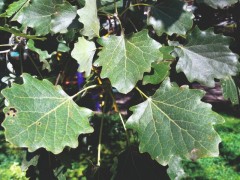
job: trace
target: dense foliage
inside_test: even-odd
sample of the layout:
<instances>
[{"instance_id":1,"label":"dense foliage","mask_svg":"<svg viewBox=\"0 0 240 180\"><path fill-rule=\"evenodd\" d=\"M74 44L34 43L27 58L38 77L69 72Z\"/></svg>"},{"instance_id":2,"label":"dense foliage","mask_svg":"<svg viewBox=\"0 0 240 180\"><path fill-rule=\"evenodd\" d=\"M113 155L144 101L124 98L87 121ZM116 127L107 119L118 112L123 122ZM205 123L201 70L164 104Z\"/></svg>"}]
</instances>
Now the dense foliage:
<instances>
[{"instance_id":1,"label":"dense foliage","mask_svg":"<svg viewBox=\"0 0 240 180\"><path fill-rule=\"evenodd\" d=\"M194 84L200 84L206 87L215 87L216 82L220 82L224 98L231 101L233 105L239 105L239 88L238 84L239 68L238 55L229 48L233 39L222 34L216 34L213 28L202 30L195 23L193 4L206 6L215 9L237 6L237 0L199 0L187 2L179 0L69 0L15 0L0 2L0 27L1 37L0 64L1 86L0 105L5 117L2 124L6 141L16 147L23 148L26 152L22 166L28 177L37 177L41 179L63 179L69 176L70 166L78 152L83 164L93 164L85 170L85 177L109 179L123 179L121 174L126 158L130 163L129 153L133 160L138 156L142 158L141 162L146 162L145 167L152 163L162 168L161 174L156 177L165 177L167 172L171 179L180 179L186 177L183 167L184 162L188 160L194 161L206 157L215 157L219 155L220 136L214 129L214 125L224 123L224 118L211 109L211 105L200 100L205 96L205 91L192 88ZM104 174L104 163L112 164L111 173ZM117 158L111 159L123 151ZM25 179L22 173L19 178ZM84 175L78 174L79 179ZM168 165L168 169L161 167ZM138 179L137 175L133 178Z\"/></svg>"}]
</instances>

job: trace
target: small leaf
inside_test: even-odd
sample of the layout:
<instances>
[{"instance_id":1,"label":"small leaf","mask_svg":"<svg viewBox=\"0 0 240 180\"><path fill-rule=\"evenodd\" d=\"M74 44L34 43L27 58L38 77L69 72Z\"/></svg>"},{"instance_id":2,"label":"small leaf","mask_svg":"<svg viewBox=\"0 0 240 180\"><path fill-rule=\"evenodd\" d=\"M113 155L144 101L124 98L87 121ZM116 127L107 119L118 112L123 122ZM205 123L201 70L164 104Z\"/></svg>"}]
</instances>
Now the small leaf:
<instances>
[{"instance_id":1,"label":"small leaf","mask_svg":"<svg viewBox=\"0 0 240 180\"><path fill-rule=\"evenodd\" d=\"M229 43L230 45L231 38L218 34L214 34L211 29L204 31L200 31L199 27L195 27L193 31L187 36L187 44L181 47L175 48L175 51L179 57L179 60L176 67L177 72L184 72L187 78L191 82L196 81L212 88L215 85L214 78L221 79L227 76L233 76L237 74L239 64L237 55L231 52L229 48Z\"/></svg>"},{"instance_id":2,"label":"small leaf","mask_svg":"<svg viewBox=\"0 0 240 180\"><path fill-rule=\"evenodd\" d=\"M184 10L184 3L178 0L165 0L159 4L152 6L151 7L149 12L147 16L147 24L153 26L154 29L159 36L160 36L164 33L171 35L174 33L176 33L180 35L185 35L188 30L192 27L193 23L192 18L193 20L193 14Z\"/></svg>"},{"instance_id":3,"label":"small leaf","mask_svg":"<svg viewBox=\"0 0 240 180\"><path fill-rule=\"evenodd\" d=\"M98 43L104 47L99 53L99 58L95 61L94 66L102 66L102 70L101 75L102 78L109 78L112 84L119 92L123 93L127 93L131 91L134 87L136 85L137 81L143 79L143 72L150 72L151 68L151 63L157 60L162 60L162 55L159 50L161 44L149 37L147 30L143 30L139 32L132 35L125 36L123 35L119 36L115 36L103 37L98 39Z\"/></svg>"},{"instance_id":4,"label":"small leaf","mask_svg":"<svg viewBox=\"0 0 240 180\"><path fill-rule=\"evenodd\" d=\"M39 59L43 64L42 70L43 69L48 69L46 70L51 71L51 68L49 62L48 63L47 59L51 58L51 54L50 56L46 50L44 51L42 51L42 50L35 47L34 42L34 41L30 39L27 43L27 47L31 50L39 54Z\"/></svg>"},{"instance_id":5,"label":"small leaf","mask_svg":"<svg viewBox=\"0 0 240 180\"><path fill-rule=\"evenodd\" d=\"M8 17L8 18L12 16L20 10L25 4L29 3L29 0L19 0L15 2L14 2L11 4L10 4L5 13L0 15L0 17Z\"/></svg>"},{"instance_id":6,"label":"small leaf","mask_svg":"<svg viewBox=\"0 0 240 180\"><path fill-rule=\"evenodd\" d=\"M223 95L226 100L230 99L230 101L231 101L233 105L235 105L239 104L239 101L238 88L237 88L235 83L232 77L230 76L227 77L223 79L221 79L221 84L223 92Z\"/></svg>"},{"instance_id":7,"label":"small leaf","mask_svg":"<svg viewBox=\"0 0 240 180\"><path fill-rule=\"evenodd\" d=\"M55 154L62 152L64 147L68 146L75 149L78 145L78 136L81 134L89 133L93 132L93 128L89 124L88 118L92 115L92 111L86 108L80 107L62 90L60 86L54 86L47 80L40 81L27 74L23 74L24 85L13 84L11 88L4 89L2 93L9 103L8 107L4 108L5 119L2 125L5 129L6 140L19 147L27 147L30 152L34 151L40 148L44 148L49 151Z\"/></svg>"},{"instance_id":8,"label":"small leaf","mask_svg":"<svg viewBox=\"0 0 240 180\"><path fill-rule=\"evenodd\" d=\"M80 66L79 67L78 71L81 72L85 72L86 77L89 76L92 68L92 63L93 57L95 53L96 49L95 43L90 41L88 41L83 37L79 37L78 40L78 42L74 44L74 48L72 52L71 51L71 56L75 59L76 59Z\"/></svg>"},{"instance_id":9,"label":"small leaf","mask_svg":"<svg viewBox=\"0 0 240 180\"><path fill-rule=\"evenodd\" d=\"M223 123L224 119L220 116L211 110L211 105L200 101L204 94L204 92L200 90L192 90L185 86L181 87L173 86L168 79L164 81L154 95L146 100L146 101L131 108L133 115L128 120L126 124L127 128L135 130L138 132L140 144L139 147L140 152L148 152L153 159L157 160L160 164L165 165L169 163L170 159L174 156L178 156L182 158L195 159L208 156L216 156L219 154L218 149L218 145L220 141L220 136L213 130L213 125L217 123Z\"/></svg>"},{"instance_id":10,"label":"small leaf","mask_svg":"<svg viewBox=\"0 0 240 180\"><path fill-rule=\"evenodd\" d=\"M171 160L170 159L168 166L170 167L167 170L167 172L171 180L180 180L186 177L186 175L184 171L182 163L182 159L179 157L172 157Z\"/></svg>"},{"instance_id":11,"label":"small leaf","mask_svg":"<svg viewBox=\"0 0 240 180\"><path fill-rule=\"evenodd\" d=\"M56 33L65 33L67 32L67 28L71 23L76 16L76 7L71 5L70 3L66 1L62 2L58 0L33 0L31 4L23 9L23 10L18 16L17 21L23 25L25 27L30 27L35 29L36 31L36 35L45 35L51 32Z\"/></svg>"},{"instance_id":12,"label":"small leaf","mask_svg":"<svg viewBox=\"0 0 240 180\"><path fill-rule=\"evenodd\" d=\"M211 7L216 9L219 8L223 9L225 7L230 6L238 2L238 0L197 0L198 3L205 3L207 5L211 6Z\"/></svg>"},{"instance_id":13,"label":"small leaf","mask_svg":"<svg viewBox=\"0 0 240 180\"><path fill-rule=\"evenodd\" d=\"M143 81L143 85L150 83L151 84L158 84L164 80L169 74L169 73L171 62L163 62L155 63L156 62L152 63L152 67L154 70L154 74L152 75L148 75L144 76Z\"/></svg>"},{"instance_id":14,"label":"small leaf","mask_svg":"<svg viewBox=\"0 0 240 180\"><path fill-rule=\"evenodd\" d=\"M99 37L100 23L97 14L97 9L96 0L89 0L85 1L85 6L81 9L77 11L78 15L80 16L79 21L84 24L84 28L81 31L82 35L87 36L88 36L89 39L91 39L95 37Z\"/></svg>"}]
</instances>

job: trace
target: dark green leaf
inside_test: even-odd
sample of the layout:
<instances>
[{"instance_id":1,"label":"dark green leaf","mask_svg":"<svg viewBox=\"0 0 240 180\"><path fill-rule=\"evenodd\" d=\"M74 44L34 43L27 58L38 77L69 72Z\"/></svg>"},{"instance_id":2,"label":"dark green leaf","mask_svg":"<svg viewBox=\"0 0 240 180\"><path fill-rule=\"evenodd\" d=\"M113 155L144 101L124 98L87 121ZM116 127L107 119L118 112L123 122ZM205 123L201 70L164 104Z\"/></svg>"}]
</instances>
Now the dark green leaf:
<instances>
[{"instance_id":1,"label":"dark green leaf","mask_svg":"<svg viewBox=\"0 0 240 180\"><path fill-rule=\"evenodd\" d=\"M143 81L143 85L150 83L151 84L158 84L164 80L169 74L170 66L171 62L163 62L155 63L156 62L152 63L152 67L154 70L154 74L152 75L148 75L144 76Z\"/></svg>"},{"instance_id":2,"label":"dark green leaf","mask_svg":"<svg viewBox=\"0 0 240 180\"><path fill-rule=\"evenodd\" d=\"M192 18L193 20L193 14L184 10L184 3L178 0L164 0L164 1L157 5L151 6L150 10L148 13L147 21L148 25L151 25L159 36L163 34L164 33L171 35L174 33L180 34L181 35L185 35L188 30L192 27L193 23Z\"/></svg>"},{"instance_id":3,"label":"dark green leaf","mask_svg":"<svg viewBox=\"0 0 240 180\"><path fill-rule=\"evenodd\" d=\"M187 37L187 43L186 45L175 48L175 51L179 57L179 60L176 66L177 72L184 72L186 76L190 82L196 81L205 85L212 87L215 85L214 78L221 79L227 76L233 76L237 74L239 64L237 55L231 52L229 48L229 43L230 45L231 38L218 34L214 34L214 32L210 29L201 32L197 26Z\"/></svg>"},{"instance_id":4,"label":"dark green leaf","mask_svg":"<svg viewBox=\"0 0 240 180\"><path fill-rule=\"evenodd\" d=\"M89 76L92 68L92 63L93 57L95 53L96 49L95 43L90 41L88 41L83 37L79 37L78 40L78 42L74 44L74 48L72 52L71 51L71 56L75 59L76 59L80 66L79 67L78 71L81 72L85 72L85 75L88 76Z\"/></svg>"},{"instance_id":5,"label":"dark green leaf","mask_svg":"<svg viewBox=\"0 0 240 180\"><path fill-rule=\"evenodd\" d=\"M64 92L60 86L54 86L47 80L40 81L27 74L23 74L24 85L13 84L11 88L3 89L2 94L7 100L9 104L4 110L5 115L5 119L2 125L4 127L5 131L6 140L19 147L27 147L30 152L34 151L40 148L44 148L49 151L55 154L62 152L64 147L67 146L74 148L78 147L78 136L81 134L89 133L93 132L93 128L89 124L88 118L92 115L92 111L86 108L80 107L73 101L72 97L70 97Z\"/></svg>"},{"instance_id":6,"label":"dark green leaf","mask_svg":"<svg viewBox=\"0 0 240 180\"><path fill-rule=\"evenodd\" d=\"M168 164L170 160L173 156L177 156L194 160L202 157L211 156L218 156L218 145L221 140L217 133L213 130L213 125L217 123L223 123L224 119L220 116L211 110L211 105L200 101L204 94L204 92L200 90L190 90L187 86L179 87L172 85L169 80L165 80L161 85L154 95L146 100L146 101L131 108L133 115L128 120L126 124L127 128L135 129L138 133L140 143L139 148L140 152L148 152L153 159L157 160L160 164L164 165Z\"/></svg>"},{"instance_id":7,"label":"dark green leaf","mask_svg":"<svg viewBox=\"0 0 240 180\"><path fill-rule=\"evenodd\" d=\"M34 42L34 41L30 39L27 43L28 48L33 51L39 54L39 59L43 64L42 70L43 69L47 69L49 72L51 69L49 62L48 63L47 59L51 58L51 54L50 56L46 50L44 51L42 51L42 50L35 47Z\"/></svg>"},{"instance_id":8,"label":"dark green leaf","mask_svg":"<svg viewBox=\"0 0 240 180\"><path fill-rule=\"evenodd\" d=\"M223 92L223 94L224 98L228 100L229 98L230 100L231 101L233 105L235 105L239 104L239 101L238 88L237 88L235 83L232 77L230 76L227 77L223 79L221 79L221 84Z\"/></svg>"},{"instance_id":9,"label":"dark green leaf","mask_svg":"<svg viewBox=\"0 0 240 180\"><path fill-rule=\"evenodd\" d=\"M36 31L36 35L45 35L51 32L56 33L65 33L67 32L67 28L71 23L76 16L77 15L76 11L76 7L72 6L69 2L65 1L64 0L63 4L61 0L33 0L31 4L23 9L23 10L19 15L17 19L18 22L20 23L25 27L30 27L35 29Z\"/></svg>"},{"instance_id":10,"label":"dark green leaf","mask_svg":"<svg viewBox=\"0 0 240 180\"><path fill-rule=\"evenodd\" d=\"M80 16L79 20L82 24L83 22L84 27L81 31L82 35L86 36L90 39L91 39L95 37L99 37L100 23L97 14L97 9L96 0L88 0L85 2L85 6L81 9L77 11L78 15Z\"/></svg>"},{"instance_id":11,"label":"dark green leaf","mask_svg":"<svg viewBox=\"0 0 240 180\"><path fill-rule=\"evenodd\" d=\"M147 30L143 30L139 32L131 35L126 36L122 35L121 36L117 36L101 37L98 41L103 47L103 48L98 55L100 56L94 64L96 66L102 66L102 70L101 75L102 78L109 78L112 84L116 89L122 93L127 93L131 91L134 87L136 85L137 81L143 79L143 72L150 72L151 68L151 63L157 60L162 60L162 55L159 50L162 45L149 37Z\"/></svg>"},{"instance_id":12,"label":"dark green leaf","mask_svg":"<svg viewBox=\"0 0 240 180\"><path fill-rule=\"evenodd\" d=\"M230 6L238 2L238 0L197 0L198 3L204 3L216 9L219 8L223 9L225 7Z\"/></svg>"}]
</instances>

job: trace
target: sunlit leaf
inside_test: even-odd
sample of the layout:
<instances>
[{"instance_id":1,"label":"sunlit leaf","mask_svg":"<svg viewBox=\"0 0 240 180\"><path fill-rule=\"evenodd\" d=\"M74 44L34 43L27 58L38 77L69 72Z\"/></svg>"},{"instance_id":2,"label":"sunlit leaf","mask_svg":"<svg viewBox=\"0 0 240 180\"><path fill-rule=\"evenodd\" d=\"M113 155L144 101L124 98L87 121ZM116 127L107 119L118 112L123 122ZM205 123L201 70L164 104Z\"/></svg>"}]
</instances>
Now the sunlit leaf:
<instances>
[{"instance_id":1,"label":"sunlit leaf","mask_svg":"<svg viewBox=\"0 0 240 180\"><path fill-rule=\"evenodd\" d=\"M165 0L160 3L156 5L152 6L147 14L147 21L148 25L151 25L159 36L163 34L164 33L171 35L174 33L185 35L188 30L192 27L193 23L192 18L193 20L193 14L184 10L184 3L178 0Z\"/></svg>"},{"instance_id":2,"label":"sunlit leaf","mask_svg":"<svg viewBox=\"0 0 240 180\"><path fill-rule=\"evenodd\" d=\"M23 85L13 84L11 88L3 89L2 94L7 100L9 104L4 110L5 115L5 119L2 125L4 127L5 131L6 140L19 147L27 147L30 152L34 151L40 148L44 148L49 151L55 154L62 152L64 147L67 146L74 148L78 147L78 136L81 134L89 133L93 132L93 128L90 126L88 118L92 115L92 111L86 108L80 107L73 101L72 97L70 97L64 92L60 86L53 86L49 81L45 80L41 81L36 79L30 75L26 74L23 74Z\"/></svg>"},{"instance_id":3,"label":"sunlit leaf","mask_svg":"<svg viewBox=\"0 0 240 180\"><path fill-rule=\"evenodd\" d=\"M221 80L221 86L223 91L223 95L225 99L230 99L230 101L231 101L233 105L235 105L239 104L239 101L238 88L237 88L235 83L232 77L230 76L227 77Z\"/></svg>"},{"instance_id":4,"label":"sunlit leaf","mask_svg":"<svg viewBox=\"0 0 240 180\"><path fill-rule=\"evenodd\" d=\"M95 43L90 41L88 41L83 37L79 37L78 40L78 42L74 44L74 48L72 52L71 51L71 56L75 59L76 59L80 66L79 67L78 71L81 72L85 72L85 75L88 76L89 76L92 68L92 63L93 57L95 53L96 49Z\"/></svg>"},{"instance_id":5,"label":"sunlit leaf","mask_svg":"<svg viewBox=\"0 0 240 180\"><path fill-rule=\"evenodd\" d=\"M153 96L146 99L146 101L131 108L133 115L127 120L126 127L132 129L138 132L139 139L140 143L139 148L140 152L148 152L153 159L157 160L160 164L165 165L169 163L170 159L174 156L195 160L201 157L212 156L218 156L218 146L221 139L213 128L213 124L224 122L223 118L211 110L211 105L200 101L204 94L204 92L200 90L192 90L185 86L180 88L171 84L169 80L165 80Z\"/></svg>"},{"instance_id":6,"label":"sunlit leaf","mask_svg":"<svg viewBox=\"0 0 240 180\"><path fill-rule=\"evenodd\" d=\"M76 11L76 7L71 5L69 2L65 1L63 2L59 0L33 0L31 4L23 9L23 10L18 16L17 21L23 25L25 27L30 27L35 29L36 31L36 35L45 35L51 32L56 33L65 33L67 32L67 28L71 23L76 16L77 15Z\"/></svg>"},{"instance_id":7,"label":"sunlit leaf","mask_svg":"<svg viewBox=\"0 0 240 180\"><path fill-rule=\"evenodd\" d=\"M139 32L131 35L127 35L103 37L98 40L98 43L104 47L99 53L99 57L94 64L96 66L102 66L102 70L101 75L102 78L109 78L112 84L119 92L123 93L127 93L131 91L134 87L136 85L137 81L143 79L143 72L150 72L151 68L151 63L157 60L162 60L162 54L159 50L161 44L149 37L147 30L143 30Z\"/></svg>"},{"instance_id":8,"label":"sunlit leaf","mask_svg":"<svg viewBox=\"0 0 240 180\"><path fill-rule=\"evenodd\" d=\"M91 39L95 37L99 37L100 23L97 14L97 9L96 0L88 0L85 2L85 6L81 9L77 11L78 15L80 16L79 20L82 24L83 22L84 27L81 31L82 35L86 36L90 39Z\"/></svg>"},{"instance_id":9,"label":"sunlit leaf","mask_svg":"<svg viewBox=\"0 0 240 180\"><path fill-rule=\"evenodd\" d=\"M215 85L214 78L220 79L224 78L228 76L233 76L237 74L239 64L238 60L238 56L229 50L229 45L232 39L219 34L215 34L211 29L204 31L200 31L198 27L194 27L196 28L187 36L187 44L183 46L178 46L175 51L179 57L179 60L176 67L177 72L184 72L186 76L190 82L196 81L205 85L212 87Z\"/></svg>"}]
</instances>

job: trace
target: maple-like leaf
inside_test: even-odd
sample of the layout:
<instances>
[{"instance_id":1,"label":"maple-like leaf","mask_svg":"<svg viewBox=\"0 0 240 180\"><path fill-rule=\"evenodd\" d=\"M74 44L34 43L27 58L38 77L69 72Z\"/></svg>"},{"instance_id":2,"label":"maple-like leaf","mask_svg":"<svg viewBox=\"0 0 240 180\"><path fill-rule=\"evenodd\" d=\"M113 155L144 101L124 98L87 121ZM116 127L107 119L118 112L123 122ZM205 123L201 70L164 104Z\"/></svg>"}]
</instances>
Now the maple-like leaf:
<instances>
[{"instance_id":1,"label":"maple-like leaf","mask_svg":"<svg viewBox=\"0 0 240 180\"><path fill-rule=\"evenodd\" d=\"M238 0L197 0L198 3L204 3L216 9L220 8L222 9L228 6L230 6L238 2Z\"/></svg>"},{"instance_id":2,"label":"maple-like leaf","mask_svg":"<svg viewBox=\"0 0 240 180\"><path fill-rule=\"evenodd\" d=\"M161 44L149 37L147 30L143 30L139 32L131 35L127 35L103 37L98 39L98 43L104 47L99 53L99 57L94 63L95 66L102 66L101 77L104 78L109 78L112 84L119 92L123 93L127 93L131 91L134 87L136 85L137 81L143 79L143 72L150 72L151 68L151 63L157 60L162 60L162 54L159 50Z\"/></svg>"},{"instance_id":3,"label":"maple-like leaf","mask_svg":"<svg viewBox=\"0 0 240 180\"><path fill-rule=\"evenodd\" d=\"M92 63L93 57L95 53L96 49L95 43L87 40L83 37L79 37L78 40L78 42L74 44L74 48L72 52L71 51L71 56L75 59L76 59L80 66L79 67L78 71L81 72L85 72L85 75L86 77L89 76L92 68Z\"/></svg>"},{"instance_id":4,"label":"maple-like leaf","mask_svg":"<svg viewBox=\"0 0 240 180\"><path fill-rule=\"evenodd\" d=\"M193 23L192 19L194 17L192 13L184 10L184 3L178 0L165 0L160 3L153 6L152 5L147 15L147 24L153 26L154 29L159 36L163 34L164 33L171 35L174 33L185 35L188 30L192 27Z\"/></svg>"},{"instance_id":5,"label":"maple-like leaf","mask_svg":"<svg viewBox=\"0 0 240 180\"><path fill-rule=\"evenodd\" d=\"M228 100L229 98L230 100L231 101L233 105L235 105L239 104L239 91L232 77L230 76L227 77L223 79L220 80L224 98Z\"/></svg>"},{"instance_id":6,"label":"maple-like leaf","mask_svg":"<svg viewBox=\"0 0 240 180\"><path fill-rule=\"evenodd\" d=\"M62 90L60 86L53 86L49 81L45 80L41 81L34 78L28 74L23 74L23 85L13 84L11 88L7 88L2 91L3 96L5 97L9 105L4 108L5 119L2 125L4 127L5 131L6 140L19 147L27 147L31 152L40 148L44 148L49 151L55 154L62 152L64 147L67 146L74 148L78 147L78 136L81 134L89 133L93 132L93 128L90 126L88 118L92 115L92 111L84 107L80 107L73 101L72 97L70 97Z\"/></svg>"},{"instance_id":7,"label":"maple-like leaf","mask_svg":"<svg viewBox=\"0 0 240 180\"><path fill-rule=\"evenodd\" d=\"M184 72L186 76L190 82L196 81L205 85L212 87L215 85L214 78L220 79L224 78L228 76L233 76L237 74L239 65L238 56L232 52L229 48L229 43L230 45L231 38L219 34L215 34L211 29L204 31L200 31L198 27L195 27L193 31L187 36L187 44L182 46L178 46L175 51L179 57L179 60L176 67L177 72Z\"/></svg>"},{"instance_id":8,"label":"maple-like leaf","mask_svg":"<svg viewBox=\"0 0 240 180\"><path fill-rule=\"evenodd\" d=\"M211 105L200 101L204 94L204 92L200 90L192 90L185 86L181 87L173 86L168 79L163 82L160 87L152 97L148 97L146 101L131 108L133 115L128 120L126 124L127 128L133 129L138 132L140 144L139 146L140 152L148 152L153 159L157 160L160 164L164 165L168 164L170 160L173 156L177 156L194 160L201 157L212 156L218 156L218 145L221 139L213 128L213 124L224 122L223 118L211 110Z\"/></svg>"},{"instance_id":9,"label":"maple-like leaf","mask_svg":"<svg viewBox=\"0 0 240 180\"><path fill-rule=\"evenodd\" d=\"M66 1L62 2L61 0L34 0L18 14L17 21L23 25L25 27L30 27L36 30L36 35L45 35L51 32L56 33L65 33L67 32L67 28L71 23L76 16L77 14L76 10L77 11L76 7L71 5L70 3Z\"/></svg>"},{"instance_id":10,"label":"maple-like leaf","mask_svg":"<svg viewBox=\"0 0 240 180\"><path fill-rule=\"evenodd\" d=\"M87 0L86 2L85 0L85 5L81 10L80 8L77 12L80 17L79 20L82 24L83 22L84 27L81 31L82 35L86 36L90 39L94 38L95 37L99 37L100 23L97 14L97 9L96 0Z\"/></svg>"}]
</instances>

